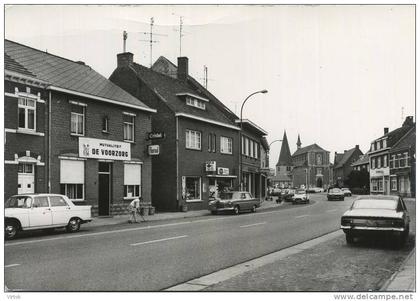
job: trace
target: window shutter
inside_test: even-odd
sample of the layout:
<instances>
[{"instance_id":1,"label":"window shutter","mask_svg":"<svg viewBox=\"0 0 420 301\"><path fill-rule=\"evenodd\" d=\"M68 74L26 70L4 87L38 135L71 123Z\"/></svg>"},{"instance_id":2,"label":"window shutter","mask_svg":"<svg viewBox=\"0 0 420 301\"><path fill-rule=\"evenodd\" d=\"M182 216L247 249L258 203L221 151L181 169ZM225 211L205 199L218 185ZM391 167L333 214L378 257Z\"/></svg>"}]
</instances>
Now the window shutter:
<instances>
[{"instance_id":1,"label":"window shutter","mask_svg":"<svg viewBox=\"0 0 420 301\"><path fill-rule=\"evenodd\" d=\"M60 183L63 184L84 184L84 161L74 160L61 160L60 163Z\"/></svg>"},{"instance_id":2,"label":"window shutter","mask_svg":"<svg viewBox=\"0 0 420 301\"><path fill-rule=\"evenodd\" d=\"M137 164L124 164L124 185L140 185L141 183L141 165Z\"/></svg>"}]
</instances>

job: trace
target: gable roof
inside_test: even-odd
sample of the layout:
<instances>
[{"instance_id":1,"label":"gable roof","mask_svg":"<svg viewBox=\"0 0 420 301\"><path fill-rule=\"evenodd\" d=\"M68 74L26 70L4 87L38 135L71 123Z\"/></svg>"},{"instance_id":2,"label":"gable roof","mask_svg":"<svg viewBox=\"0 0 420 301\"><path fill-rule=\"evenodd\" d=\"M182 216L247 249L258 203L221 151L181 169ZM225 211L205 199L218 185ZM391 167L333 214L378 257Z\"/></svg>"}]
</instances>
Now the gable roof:
<instances>
[{"instance_id":1,"label":"gable roof","mask_svg":"<svg viewBox=\"0 0 420 301\"><path fill-rule=\"evenodd\" d=\"M351 164L351 166L356 166L360 165L369 164L369 156L366 152L366 154L361 155L358 160Z\"/></svg>"},{"instance_id":2,"label":"gable roof","mask_svg":"<svg viewBox=\"0 0 420 301\"><path fill-rule=\"evenodd\" d=\"M356 148L349 149L351 150L346 151L342 154L341 159L337 161L337 164L333 167L335 168L339 168L343 166L352 156L358 148L354 147Z\"/></svg>"},{"instance_id":3,"label":"gable roof","mask_svg":"<svg viewBox=\"0 0 420 301\"><path fill-rule=\"evenodd\" d=\"M5 66L6 70L32 76L47 83L49 89L105 101L146 111L155 112L138 99L122 89L84 63L76 62L32 48L9 40L5 40L4 48L5 54Z\"/></svg>"},{"instance_id":4,"label":"gable roof","mask_svg":"<svg viewBox=\"0 0 420 301\"><path fill-rule=\"evenodd\" d=\"M397 142L394 145L391 149L390 151L393 152L403 149L411 147L414 147L415 150L416 140L416 129L417 128L413 127Z\"/></svg>"},{"instance_id":5,"label":"gable roof","mask_svg":"<svg viewBox=\"0 0 420 301\"><path fill-rule=\"evenodd\" d=\"M284 131L283 139L282 140L282 144L280 152L278 161L276 165L277 166L291 166L292 164L292 158L290 150L286 133L286 131Z\"/></svg>"},{"instance_id":6,"label":"gable roof","mask_svg":"<svg viewBox=\"0 0 420 301\"><path fill-rule=\"evenodd\" d=\"M326 151L320 147L320 146L315 143L314 144L298 149L295 152L292 156L292 157L306 153L316 151Z\"/></svg>"}]
</instances>

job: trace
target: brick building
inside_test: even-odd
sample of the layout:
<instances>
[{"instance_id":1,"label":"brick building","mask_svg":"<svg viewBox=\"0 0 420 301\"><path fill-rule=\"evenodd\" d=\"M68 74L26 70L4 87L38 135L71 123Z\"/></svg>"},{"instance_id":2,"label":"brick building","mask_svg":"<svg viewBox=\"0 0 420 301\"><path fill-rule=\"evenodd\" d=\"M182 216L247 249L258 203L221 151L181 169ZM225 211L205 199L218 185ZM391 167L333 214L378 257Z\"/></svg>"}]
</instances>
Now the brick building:
<instances>
[{"instance_id":1,"label":"brick building","mask_svg":"<svg viewBox=\"0 0 420 301\"><path fill-rule=\"evenodd\" d=\"M217 195L221 190L238 188L239 149L241 145L239 141L240 127L236 116L220 101L188 74L188 58L184 57L178 58L178 66L174 65L165 58L161 57L152 68L147 68L134 62L132 53L122 53L118 56L118 65L109 79L131 94L145 101L147 105L157 110L152 120L152 127L154 132L165 132L164 138L154 141L155 145L159 146L161 153L153 158L153 187L152 191L153 203L159 210L172 211L188 208L190 210L206 209L210 197ZM260 137L266 133L250 121L244 121L244 142L241 146L246 147L244 165L256 165L256 170L247 167L247 188L258 196L261 194L260 157Z\"/></svg>"},{"instance_id":2,"label":"brick building","mask_svg":"<svg viewBox=\"0 0 420 301\"><path fill-rule=\"evenodd\" d=\"M358 160L361 155L363 154L357 144L355 147L349 150L345 150L344 153L339 153L335 152L335 155L333 171L333 177L334 185L341 187L345 187L345 182L350 173L353 169L352 164Z\"/></svg>"},{"instance_id":3,"label":"brick building","mask_svg":"<svg viewBox=\"0 0 420 301\"><path fill-rule=\"evenodd\" d=\"M135 196L141 196L147 202L151 202L151 159L147 154L147 133L151 131L151 114L155 111L108 80L83 63L73 61L6 40L5 47L5 197L18 193L48 192L65 194L77 204L87 204L92 205L94 215L112 215L124 212L128 202Z\"/></svg>"},{"instance_id":4,"label":"brick building","mask_svg":"<svg viewBox=\"0 0 420 301\"><path fill-rule=\"evenodd\" d=\"M374 140L371 144L370 151L368 152L370 164L370 189L371 194L379 194L390 195L390 189L390 151L395 144L409 131L415 126L412 116L408 116L401 127L389 132L389 128L384 128L384 135Z\"/></svg>"},{"instance_id":5,"label":"brick building","mask_svg":"<svg viewBox=\"0 0 420 301\"><path fill-rule=\"evenodd\" d=\"M352 169L357 171L366 170L368 173L370 168L369 163L369 157L367 153L362 155L356 160L356 161L351 164Z\"/></svg>"},{"instance_id":6,"label":"brick building","mask_svg":"<svg viewBox=\"0 0 420 301\"><path fill-rule=\"evenodd\" d=\"M297 149L292 156L293 169L292 170L293 186L298 187L305 186L309 188L312 187L318 187L327 188L330 184L331 171L330 166L329 151L326 151L316 144L313 144L305 147L301 147L300 136L298 136Z\"/></svg>"}]
</instances>

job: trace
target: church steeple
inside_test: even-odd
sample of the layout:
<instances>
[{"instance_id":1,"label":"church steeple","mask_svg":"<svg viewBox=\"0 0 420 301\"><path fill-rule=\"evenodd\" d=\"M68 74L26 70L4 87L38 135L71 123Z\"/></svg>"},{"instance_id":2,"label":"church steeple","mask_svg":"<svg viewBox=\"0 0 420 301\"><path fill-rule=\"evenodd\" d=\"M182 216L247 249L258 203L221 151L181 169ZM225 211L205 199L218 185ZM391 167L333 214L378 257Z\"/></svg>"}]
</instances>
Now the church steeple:
<instances>
[{"instance_id":1,"label":"church steeple","mask_svg":"<svg viewBox=\"0 0 420 301\"><path fill-rule=\"evenodd\" d=\"M300 149L302 144L300 138L300 134L298 134L298 139L296 145L297 143L297 149Z\"/></svg>"},{"instance_id":2,"label":"church steeple","mask_svg":"<svg viewBox=\"0 0 420 301\"><path fill-rule=\"evenodd\" d=\"M282 144L281 148L278 163L275 165L278 166L291 166L292 164L292 159L288 142L286 131L284 131L283 139L282 140Z\"/></svg>"}]
</instances>

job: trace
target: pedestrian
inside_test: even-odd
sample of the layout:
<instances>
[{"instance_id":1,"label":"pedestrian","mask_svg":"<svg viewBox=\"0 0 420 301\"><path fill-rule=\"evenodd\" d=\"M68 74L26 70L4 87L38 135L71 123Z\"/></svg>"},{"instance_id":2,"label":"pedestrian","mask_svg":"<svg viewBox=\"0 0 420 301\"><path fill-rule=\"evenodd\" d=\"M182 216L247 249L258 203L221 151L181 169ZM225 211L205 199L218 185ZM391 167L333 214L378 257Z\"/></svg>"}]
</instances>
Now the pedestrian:
<instances>
[{"instance_id":1,"label":"pedestrian","mask_svg":"<svg viewBox=\"0 0 420 301\"><path fill-rule=\"evenodd\" d=\"M134 198L129 205L130 215L130 220L127 222L132 223L138 223L137 218L138 211L140 206L140 202L139 198Z\"/></svg>"}]
</instances>

